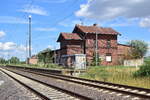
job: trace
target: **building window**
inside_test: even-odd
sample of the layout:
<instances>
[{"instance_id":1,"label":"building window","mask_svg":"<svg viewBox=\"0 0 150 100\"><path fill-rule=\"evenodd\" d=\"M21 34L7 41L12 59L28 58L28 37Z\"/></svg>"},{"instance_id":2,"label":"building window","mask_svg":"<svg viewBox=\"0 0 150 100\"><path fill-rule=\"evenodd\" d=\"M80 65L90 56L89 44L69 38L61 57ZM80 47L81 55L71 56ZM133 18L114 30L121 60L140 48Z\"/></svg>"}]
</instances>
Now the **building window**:
<instances>
[{"instance_id":1,"label":"building window","mask_svg":"<svg viewBox=\"0 0 150 100\"><path fill-rule=\"evenodd\" d=\"M110 48L111 46L111 40L107 40L107 48Z\"/></svg>"},{"instance_id":2,"label":"building window","mask_svg":"<svg viewBox=\"0 0 150 100\"><path fill-rule=\"evenodd\" d=\"M111 62L112 61L112 57L111 53L107 53L106 56L106 60L107 62Z\"/></svg>"}]
</instances>

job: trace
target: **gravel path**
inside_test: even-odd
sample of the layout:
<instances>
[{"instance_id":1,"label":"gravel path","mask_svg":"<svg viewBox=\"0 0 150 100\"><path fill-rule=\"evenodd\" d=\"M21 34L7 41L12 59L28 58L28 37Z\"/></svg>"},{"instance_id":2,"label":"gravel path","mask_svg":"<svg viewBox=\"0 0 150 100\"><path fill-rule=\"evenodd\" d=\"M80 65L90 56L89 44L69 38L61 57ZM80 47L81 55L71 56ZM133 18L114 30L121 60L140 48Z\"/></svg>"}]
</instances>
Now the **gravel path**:
<instances>
[{"instance_id":1,"label":"gravel path","mask_svg":"<svg viewBox=\"0 0 150 100\"><path fill-rule=\"evenodd\" d=\"M27 89L12 79L2 72L0 70L0 100L42 100L34 94L32 93Z\"/></svg>"}]
</instances>

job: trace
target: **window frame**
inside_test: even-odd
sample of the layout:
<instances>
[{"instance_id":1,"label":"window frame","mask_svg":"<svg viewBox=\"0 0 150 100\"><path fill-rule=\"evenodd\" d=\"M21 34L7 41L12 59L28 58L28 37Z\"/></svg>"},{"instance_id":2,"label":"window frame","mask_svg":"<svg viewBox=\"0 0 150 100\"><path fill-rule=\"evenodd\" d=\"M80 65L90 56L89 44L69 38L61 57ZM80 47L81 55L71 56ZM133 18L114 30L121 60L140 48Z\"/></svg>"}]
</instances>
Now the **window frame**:
<instances>
[{"instance_id":1,"label":"window frame","mask_svg":"<svg viewBox=\"0 0 150 100\"><path fill-rule=\"evenodd\" d=\"M107 39L107 46L106 46L108 49L111 48L111 40L109 39Z\"/></svg>"},{"instance_id":2,"label":"window frame","mask_svg":"<svg viewBox=\"0 0 150 100\"><path fill-rule=\"evenodd\" d=\"M112 62L112 54L110 53L106 53L105 60L107 62ZM106 60L109 58L106 57L110 57L110 60Z\"/></svg>"}]
</instances>

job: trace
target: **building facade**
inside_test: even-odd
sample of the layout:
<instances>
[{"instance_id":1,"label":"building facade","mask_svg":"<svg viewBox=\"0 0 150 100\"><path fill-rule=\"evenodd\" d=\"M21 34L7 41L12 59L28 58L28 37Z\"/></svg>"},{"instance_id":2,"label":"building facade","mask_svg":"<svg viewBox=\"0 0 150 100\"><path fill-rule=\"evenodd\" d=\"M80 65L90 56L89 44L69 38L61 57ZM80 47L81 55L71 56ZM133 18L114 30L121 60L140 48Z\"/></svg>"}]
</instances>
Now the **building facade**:
<instances>
[{"instance_id":1,"label":"building facade","mask_svg":"<svg viewBox=\"0 0 150 100\"><path fill-rule=\"evenodd\" d=\"M121 52L121 54L118 54L118 47L120 52L122 50L127 50L123 48L125 48L129 46L122 45L123 47L119 46L121 45L117 43L118 35L120 35L120 33L111 28L108 28L100 27L95 24L91 26L76 25L72 32L73 33L60 33L59 37L57 41L58 42L60 42L60 46L59 53L56 55L59 56L59 62L61 63L65 63L63 62L61 62L62 56L66 55L81 54L85 54L86 56L86 60L88 65L90 65L92 62L94 54L95 56L96 46L96 34L97 36L97 52L101 60L101 65L118 65L118 58L120 58L122 59L124 54L123 53L125 52ZM69 62L69 61L64 62L67 63Z\"/></svg>"},{"instance_id":2,"label":"building facade","mask_svg":"<svg viewBox=\"0 0 150 100\"><path fill-rule=\"evenodd\" d=\"M38 57L35 55L34 55L30 58L29 59L29 64L37 64L38 62Z\"/></svg>"}]
</instances>

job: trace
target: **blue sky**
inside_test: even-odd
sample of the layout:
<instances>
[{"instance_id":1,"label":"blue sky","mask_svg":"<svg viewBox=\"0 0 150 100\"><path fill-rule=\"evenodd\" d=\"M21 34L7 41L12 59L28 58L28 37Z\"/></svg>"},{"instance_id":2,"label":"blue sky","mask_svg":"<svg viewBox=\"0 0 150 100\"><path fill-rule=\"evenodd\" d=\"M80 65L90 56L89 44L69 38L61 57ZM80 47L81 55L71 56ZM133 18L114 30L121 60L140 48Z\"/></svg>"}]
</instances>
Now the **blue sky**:
<instances>
[{"instance_id":1,"label":"blue sky","mask_svg":"<svg viewBox=\"0 0 150 100\"><path fill-rule=\"evenodd\" d=\"M106 27L111 27L113 28L122 34L122 36L119 36L119 43L125 43L128 41L137 39L139 40L143 40L150 44L150 10L149 12L150 6L150 0L3 0L0 4L0 57L10 58L12 56L16 56L24 60L26 56L26 49L25 51L28 29L28 16L32 14L32 53L35 54L40 51L48 47L52 49L59 48L59 44L56 41L61 31L62 32L71 32L76 24L80 24L82 19L83 25L91 25L96 22L99 26Z\"/></svg>"}]
</instances>

